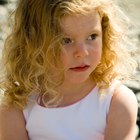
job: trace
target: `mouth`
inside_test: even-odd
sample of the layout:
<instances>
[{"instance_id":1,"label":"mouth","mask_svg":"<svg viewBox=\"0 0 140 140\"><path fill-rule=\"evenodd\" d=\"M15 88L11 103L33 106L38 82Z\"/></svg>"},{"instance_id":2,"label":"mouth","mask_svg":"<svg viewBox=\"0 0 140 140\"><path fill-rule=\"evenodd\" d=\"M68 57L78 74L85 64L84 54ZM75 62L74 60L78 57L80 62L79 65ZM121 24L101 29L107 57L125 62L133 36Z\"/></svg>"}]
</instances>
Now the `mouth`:
<instances>
[{"instance_id":1,"label":"mouth","mask_svg":"<svg viewBox=\"0 0 140 140\"><path fill-rule=\"evenodd\" d=\"M71 68L69 69L76 72L82 72L87 70L90 66L88 65L82 65L84 66L79 66Z\"/></svg>"}]
</instances>

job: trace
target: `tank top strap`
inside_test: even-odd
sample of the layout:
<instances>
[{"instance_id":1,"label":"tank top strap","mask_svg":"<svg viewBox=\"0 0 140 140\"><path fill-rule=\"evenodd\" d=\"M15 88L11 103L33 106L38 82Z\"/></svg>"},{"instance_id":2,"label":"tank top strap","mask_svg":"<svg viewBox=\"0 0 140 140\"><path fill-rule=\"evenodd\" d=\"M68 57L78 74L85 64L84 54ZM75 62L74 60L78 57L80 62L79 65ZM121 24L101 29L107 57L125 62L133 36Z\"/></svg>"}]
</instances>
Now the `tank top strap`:
<instances>
[{"instance_id":1,"label":"tank top strap","mask_svg":"<svg viewBox=\"0 0 140 140\"><path fill-rule=\"evenodd\" d=\"M121 86L121 82L116 80L117 81L114 81L108 89L108 94L106 100L107 108L106 112L107 111L106 113L108 114L109 113L111 101L114 93L117 88L117 87Z\"/></svg>"}]
</instances>

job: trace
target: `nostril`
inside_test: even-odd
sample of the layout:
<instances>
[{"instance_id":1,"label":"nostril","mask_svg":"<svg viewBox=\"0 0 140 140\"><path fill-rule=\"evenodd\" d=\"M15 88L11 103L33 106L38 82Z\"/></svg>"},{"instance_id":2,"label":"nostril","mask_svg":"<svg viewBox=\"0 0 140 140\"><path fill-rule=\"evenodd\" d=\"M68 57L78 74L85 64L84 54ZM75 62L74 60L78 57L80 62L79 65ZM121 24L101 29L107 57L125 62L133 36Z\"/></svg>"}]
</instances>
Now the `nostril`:
<instances>
[{"instance_id":1,"label":"nostril","mask_svg":"<svg viewBox=\"0 0 140 140\"><path fill-rule=\"evenodd\" d=\"M87 54L89 54L87 50L80 50L79 52L79 50L75 52L74 55L75 58L85 57L89 55Z\"/></svg>"}]
</instances>

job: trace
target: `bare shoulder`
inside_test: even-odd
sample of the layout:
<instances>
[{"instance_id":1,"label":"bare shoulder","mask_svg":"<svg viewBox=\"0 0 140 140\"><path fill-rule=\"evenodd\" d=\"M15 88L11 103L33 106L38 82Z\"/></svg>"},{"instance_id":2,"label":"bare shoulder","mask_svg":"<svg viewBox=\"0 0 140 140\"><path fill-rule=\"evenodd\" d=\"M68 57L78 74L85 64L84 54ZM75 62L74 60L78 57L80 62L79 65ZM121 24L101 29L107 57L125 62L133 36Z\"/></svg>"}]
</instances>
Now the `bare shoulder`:
<instances>
[{"instance_id":1,"label":"bare shoulder","mask_svg":"<svg viewBox=\"0 0 140 140\"><path fill-rule=\"evenodd\" d=\"M26 131L25 126L25 122L22 111L13 107L9 107L9 108L1 106L0 107L0 140L28 140L27 132Z\"/></svg>"},{"instance_id":2,"label":"bare shoulder","mask_svg":"<svg viewBox=\"0 0 140 140\"><path fill-rule=\"evenodd\" d=\"M111 102L110 109L108 116L107 125L105 136L105 140L135 140L136 128L136 123L138 106L136 97L135 95L130 89L123 85L120 86L115 89Z\"/></svg>"}]
</instances>

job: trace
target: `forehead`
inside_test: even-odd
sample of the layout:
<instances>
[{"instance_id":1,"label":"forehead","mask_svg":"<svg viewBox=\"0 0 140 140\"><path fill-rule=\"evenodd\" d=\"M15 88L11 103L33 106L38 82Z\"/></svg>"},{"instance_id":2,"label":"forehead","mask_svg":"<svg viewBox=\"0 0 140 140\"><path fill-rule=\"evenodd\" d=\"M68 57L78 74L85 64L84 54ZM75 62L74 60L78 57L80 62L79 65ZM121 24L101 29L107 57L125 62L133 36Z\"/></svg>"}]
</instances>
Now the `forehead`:
<instances>
[{"instance_id":1,"label":"forehead","mask_svg":"<svg viewBox=\"0 0 140 140\"><path fill-rule=\"evenodd\" d=\"M79 34L85 32L85 33L88 32L94 31L98 30L96 31L101 31L101 18L97 12L93 12L87 15L68 15L62 18L61 22L61 26L62 30L64 33L70 35L68 34L72 35L70 34L77 34L75 33Z\"/></svg>"}]
</instances>

